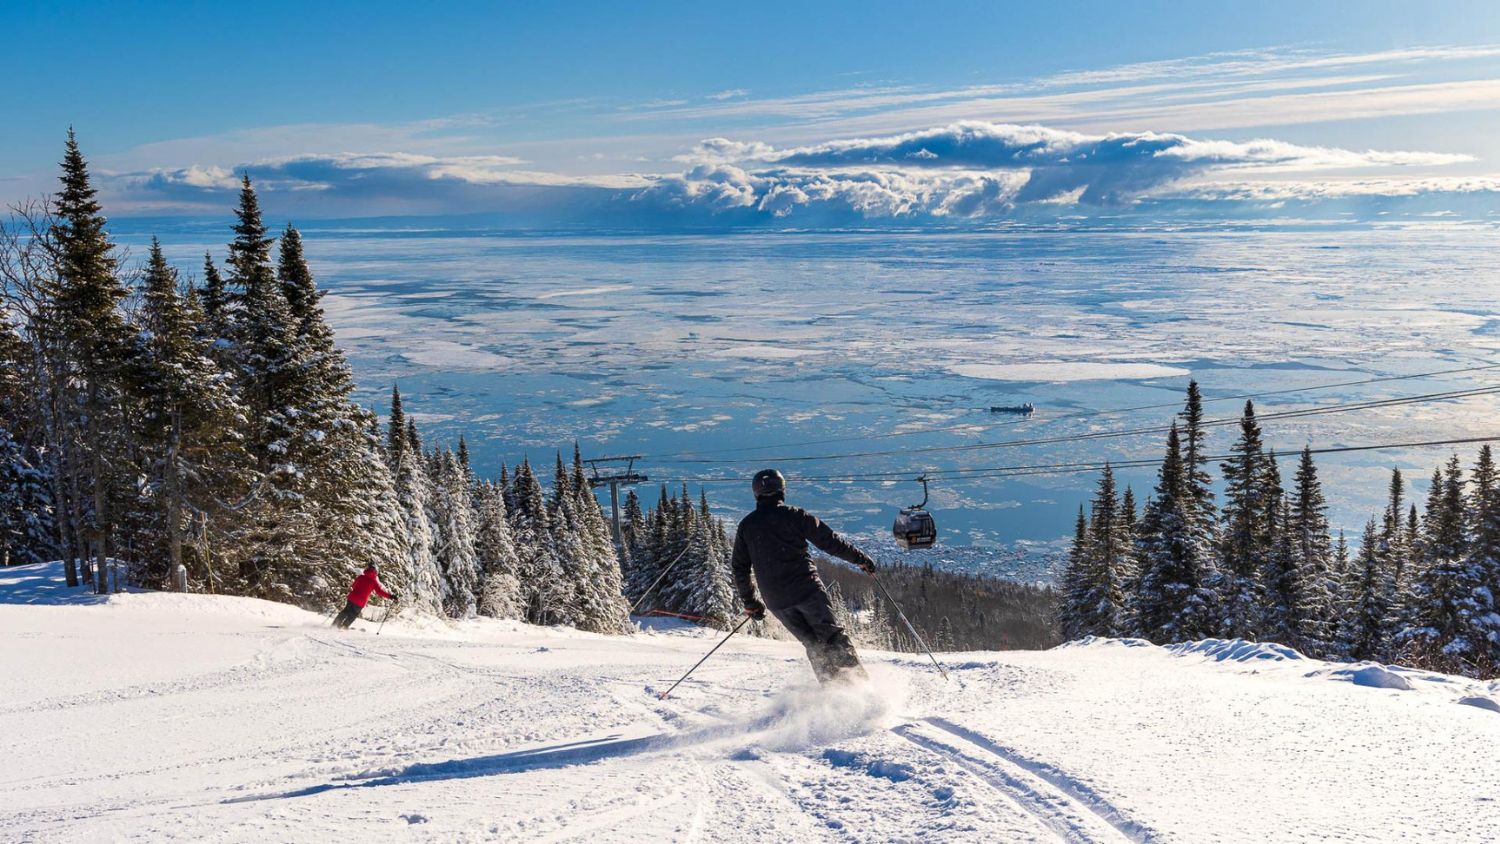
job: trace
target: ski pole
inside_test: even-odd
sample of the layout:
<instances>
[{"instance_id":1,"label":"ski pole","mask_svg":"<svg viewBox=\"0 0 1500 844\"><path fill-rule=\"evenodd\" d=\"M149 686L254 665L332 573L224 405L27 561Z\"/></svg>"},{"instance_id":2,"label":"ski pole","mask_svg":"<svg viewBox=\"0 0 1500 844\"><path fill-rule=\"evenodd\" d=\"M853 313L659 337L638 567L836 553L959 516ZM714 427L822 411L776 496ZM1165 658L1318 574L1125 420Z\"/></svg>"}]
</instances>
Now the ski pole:
<instances>
[{"instance_id":1,"label":"ski pole","mask_svg":"<svg viewBox=\"0 0 1500 844\"><path fill-rule=\"evenodd\" d=\"M377 630L377 637L383 628L384 624L389 617L395 605L395 601L391 606L387 607L387 612L383 615L382 620Z\"/></svg>"},{"instance_id":2,"label":"ski pole","mask_svg":"<svg viewBox=\"0 0 1500 844\"><path fill-rule=\"evenodd\" d=\"M660 700L665 700L677 686L684 681L715 652L744 626L751 618L747 614L738 624L703 657L665 692L658 696Z\"/></svg>"},{"instance_id":3,"label":"ski pole","mask_svg":"<svg viewBox=\"0 0 1500 844\"><path fill-rule=\"evenodd\" d=\"M886 598L895 609L905 625L932 661L942 675L945 681L950 681L949 676L946 671L936 659L935 656L884 585L877 575L872 571L870 575Z\"/></svg>"}]
</instances>

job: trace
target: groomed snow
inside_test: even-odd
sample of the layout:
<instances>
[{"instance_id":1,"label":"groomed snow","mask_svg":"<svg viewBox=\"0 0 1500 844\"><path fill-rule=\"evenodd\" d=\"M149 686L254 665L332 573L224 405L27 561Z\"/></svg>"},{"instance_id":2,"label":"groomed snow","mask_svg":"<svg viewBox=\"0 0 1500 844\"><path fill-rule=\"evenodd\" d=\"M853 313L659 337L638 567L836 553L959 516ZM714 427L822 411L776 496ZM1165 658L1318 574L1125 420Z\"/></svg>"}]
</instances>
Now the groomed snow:
<instances>
[{"instance_id":1,"label":"groomed snow","mask_svg":"<svg viewBox=\"0 0 1500 844\"><path fill-rule=\"evenodd\" d=\"M795 645L747 638L733 639L667 702L647 692L664 688L711 646L718 633L676 626L625 637L605 637L507 622L406 619L336 633L317 615L260 600L141 592L98 599L64 593L55 566L0 569L0 719L0 840L468 841L1297 841L1491 841L1500 822L1493 750L1500 745L1499 685L1386 667L1329 665L1274 646L1219 641L1165 649L1138 642L1094 640L1051 651L943 654L955 681L945 684L921 656L866 653L874 678L871 688L820 693ZM1358 684L1371 668L1399 678L1410 691Z\"/></svg>"}]
</instances>

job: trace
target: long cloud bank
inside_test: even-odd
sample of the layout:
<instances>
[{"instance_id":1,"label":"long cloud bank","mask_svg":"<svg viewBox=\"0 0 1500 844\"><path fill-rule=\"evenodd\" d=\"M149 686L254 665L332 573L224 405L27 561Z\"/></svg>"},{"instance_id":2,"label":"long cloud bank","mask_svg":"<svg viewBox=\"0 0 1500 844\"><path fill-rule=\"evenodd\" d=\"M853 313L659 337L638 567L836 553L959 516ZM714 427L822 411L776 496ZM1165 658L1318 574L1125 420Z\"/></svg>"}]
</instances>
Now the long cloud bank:
<instances>
[{"instance_id":1,"label":"long cloud bank","mask_svg":"<svg viewBox=\"0 0 1500 844\"><path fill-rule=\"evenodd\" d=\"M617 225L752 225L765 222L968 221L1022 214L1128 209L1181 196L1200 205L1215 198L1226 203L1327 199L1347 194L1368 197L1374 184L1390 185L1392 197L1443 191L1446 183L1431 172L1472 160L1469 156L1432 152L1356 150L1300 145L1275 140L1231 141L1152 133L1085 134L1032 125L962 122L922 131L777 149L764 143L716 138L703 141L679 158L687 168L676 174L572 176L525 169L525 162L506 156L437 157L399 154L299 156L229 167L198 166L116 175L115 189L143 207L218 205L235 188L238 173L247 172L267 191L315 213L510 213L533 216L539 224L602 222ZM1493 192L1493 180L1470 180L1456 190ZM1417 170L1408 181L1390 175ZM1215 192L1215 181L1236 187Z\"/></svg>"}]
</instances>

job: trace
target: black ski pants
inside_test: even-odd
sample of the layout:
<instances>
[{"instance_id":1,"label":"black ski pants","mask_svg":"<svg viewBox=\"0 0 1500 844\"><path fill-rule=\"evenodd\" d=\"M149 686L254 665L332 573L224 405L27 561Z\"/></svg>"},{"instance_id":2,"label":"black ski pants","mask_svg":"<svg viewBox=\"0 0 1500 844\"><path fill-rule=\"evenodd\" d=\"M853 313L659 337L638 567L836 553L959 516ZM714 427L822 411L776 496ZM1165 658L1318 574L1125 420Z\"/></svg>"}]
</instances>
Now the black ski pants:
<instances>
[{"instance_id":1,"label":"black ski pants","mask_svg":"<svg viewBox=\"0 0 1500 844\"><path fill-rule=\"evenodd\" d=\"M820 590L815 596L789 607L771 610L772 614L803 644L817 679L825 684L845 672L861 678L866 676L853 645L845 631L835 618L830 599L826 591Z\"/></svg>"},{"instance_id":2,"label":"black ski pants","mask_svg":"<svg viewBox=\"0 0 1500 844\"><path fill-rule=\"evenodd\" d=\"M335 618L332 625L337 628L346 629L359 617L363 608L351 602L346 602L346 606Z\"/></svg>"}]
</instances>

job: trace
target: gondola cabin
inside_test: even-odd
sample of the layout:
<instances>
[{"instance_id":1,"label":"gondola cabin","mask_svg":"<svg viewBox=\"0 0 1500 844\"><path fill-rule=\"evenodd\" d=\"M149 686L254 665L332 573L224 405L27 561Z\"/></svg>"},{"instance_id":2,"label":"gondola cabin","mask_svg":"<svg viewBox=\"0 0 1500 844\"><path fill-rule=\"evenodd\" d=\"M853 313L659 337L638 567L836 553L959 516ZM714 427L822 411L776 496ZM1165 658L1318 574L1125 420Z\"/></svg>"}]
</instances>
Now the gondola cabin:
<instances>
[{"instance_id":1,"label":"gondola cabin","mask_svg":"<svg viewBox=\"0 0 1500 844\"><path fill-rule=\"evenodd\" d=\"M925 509L928 499L927 477L923 475L917 479L923 485L924 495L921 503L902 509L898 514L893 526L893 535L898 545L904 550L930 547L935 544L937 536L936 525L933 516Z\"/></svg>"},{"instance_id":2,"label":"gondola cabin","mask_svg":"<svg viewBox=\"0 0 1500 844\"><path fill-rule=\"evenodd\" d=\"M930 547L935 544L937 536L935 521L930 513L919 507L912 507L901 510L896 519L893 528L893 534L897 543L904 550Z\"/></svg>"}]
</instances>

